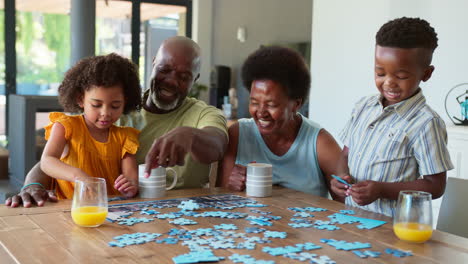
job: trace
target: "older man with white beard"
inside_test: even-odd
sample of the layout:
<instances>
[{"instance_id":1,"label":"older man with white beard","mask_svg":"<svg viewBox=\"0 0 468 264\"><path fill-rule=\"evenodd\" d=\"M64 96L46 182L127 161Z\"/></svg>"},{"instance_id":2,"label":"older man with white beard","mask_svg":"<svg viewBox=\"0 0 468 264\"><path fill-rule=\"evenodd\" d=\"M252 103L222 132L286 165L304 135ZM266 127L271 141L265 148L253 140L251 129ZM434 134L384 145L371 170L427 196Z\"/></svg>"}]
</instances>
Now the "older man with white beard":
<instances>
[{"instance_id":1,"label":"older man with white beard","mask_svg":"<svg viewBox=\"0 0 468 264\"><path fill-rule=\"evenodd\" d=\"M219 109L208 105L197 99L187 97L189 90L199 77L200 65L200 47L189 38L177 36L165 40L159 49L153 63L153 68L150 87L145 91L143 98L143 109L139 112L132 113L126 116L122 116L117 125L134 127L142 131L139 136L140 146L136 156L139 164L146 163L146 172L155 167L174 167L179 177L176 188L195 187L200 187L208 182L209 164L222 158L226 148L228 139L227 135L226 120ZM30 207L32 203L42 206L46 200L56 201L55 193L43 187L50 185L50 178L41 171L38 163L28 174L25 181L25 188L18 194L8 198L5 202L7 206L16 207L22 204L26 207ZM37 184L27 185L33 183L41 183L42 185Z\"/></svg>"}]
</instances>

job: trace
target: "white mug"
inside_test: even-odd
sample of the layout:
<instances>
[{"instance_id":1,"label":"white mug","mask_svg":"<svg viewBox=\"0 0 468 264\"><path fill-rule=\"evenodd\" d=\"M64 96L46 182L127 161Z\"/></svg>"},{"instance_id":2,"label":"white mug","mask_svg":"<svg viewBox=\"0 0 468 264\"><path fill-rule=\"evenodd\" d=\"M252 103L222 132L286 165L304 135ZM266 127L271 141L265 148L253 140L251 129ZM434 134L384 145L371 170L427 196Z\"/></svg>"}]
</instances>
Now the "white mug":
<instances>
[{"instance_id":1,"label":"white mug","mask_svg":"<svg viewBox=\"0 0 468 264\"><path fill-rule=\"evenodd\" d=\"M171 190L176 186L178 179L177 173L174 169L170 168L159 167L151 170L150 176L147 178L144 177L146 165L141 163L139 166L139 194L141 198L157 198L164 197L167 190ZM174 176L172 183L168 188L166 185L166 179L167 171L172 171Z\"/></svg>"},{"instance_id":2,"label":"white mug","mask_svg":"<svg viewBox=\"0 0 468 264\"><path fill-rule=\"evenodd\" d=\"M260 185L247 183L246 186L246 192L247 196L260 197L268 197L272 195L272 184L262 184Z\"/></svg>"},{"instance_id":3,"label":"white mug","mask_svg":"<svg viewBox=\"0 0 468 264\"><path fill-rule=\"evenodd\" d=\"M261 177L270 176L272 175L272 166L271 164L263 163L249 163L247 166L247 175L257 176Z\"/></svg>"}]
</instances>

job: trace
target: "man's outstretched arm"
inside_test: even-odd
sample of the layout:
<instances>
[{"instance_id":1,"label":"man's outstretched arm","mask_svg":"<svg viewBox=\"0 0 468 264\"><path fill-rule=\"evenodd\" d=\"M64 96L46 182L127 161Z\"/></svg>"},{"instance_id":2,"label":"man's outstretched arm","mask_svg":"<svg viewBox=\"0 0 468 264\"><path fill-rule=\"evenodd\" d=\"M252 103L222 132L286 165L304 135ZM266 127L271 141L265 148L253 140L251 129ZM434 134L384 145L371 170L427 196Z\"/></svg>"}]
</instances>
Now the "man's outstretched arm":
<instances>
[{"instance_id":1,"label":"man's outstretched arm","mask_svg":"<svg viewBox=\"0 0 468 264\"><path fill-rule=\"evenodd\" d=\"M39 162L30 170L25 179L24 185L20 192L17 194L7 198L5 202L6 206L17 207L22 205L25 207L30 207L34 203L39 206L43 206L46 201L51 201L56 202L57 198L54 192L48 189L50 188L52 178L47 175L40 169L40 162Z\"/></svg>"}]
</instances>

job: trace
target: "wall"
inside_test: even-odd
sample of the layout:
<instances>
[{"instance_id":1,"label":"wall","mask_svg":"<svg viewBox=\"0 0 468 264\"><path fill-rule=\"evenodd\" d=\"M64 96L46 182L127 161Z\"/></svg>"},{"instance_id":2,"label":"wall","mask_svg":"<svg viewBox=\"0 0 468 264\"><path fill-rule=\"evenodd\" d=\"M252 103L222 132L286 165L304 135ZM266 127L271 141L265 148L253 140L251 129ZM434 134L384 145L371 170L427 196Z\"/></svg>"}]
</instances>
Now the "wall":
<instances>
[{"instance_id":1,"label":"wall","mask_svg":"<svg viewBox=\"0 0 468 264\"><path fill-rule=\"evenodd\" d=\"M311 18L312 0L296 0L292 1L276 0L217 0L213 2L213 16L212 23L213 27L212 52L212 65L225 65L231 67L232 73L231 83L233 86L240 87L241 83L239 76L239 71L243 62L249 54L258 49L261 44L288 42L297 42L310 41L311 33ZM237 94L244 99L240 103L244 107L239 111L241 115L247 116L246 99L247 94L246 90L240 90ZM245 27L247 35L246 41L242 43L237 40L237 28L241 26ZM202 46L203 52L208 51Z\"/></svg>"},{"instance_id":2,"label":"wall","mask_svg":"<svg viewBox=\"0 0 468 264\"><path fill-rule=\"evenodd\" d=\"M468 17L465 12L468 8L468 2L461 0L449 0L445 1L431 0L414 0L410 1L398 0L358 0L354 1L334 0L316 0L313 5L312 26L312 41L311 64L312 83L309 108L310 118L318 122L336 137L348 119L355 102L363 96L377 93L373 78L375 34L382 24L394 18L403 16L420 17L428 20L438 33L439 41L439 46L434 53L433 62L435 69L431 79L421 85L429 105L434 109L446 120L446 125L450 122L445 112L444 103L445 97L450 88L460 83L468 82L468 35L464 29L468 27Z\"/></svg>"},{"instance_id":3,"label":"wall","mask_svg":"<svg viewBox=\"0 0 468 264\"><path fill-rule=\"evenodd\" d=\"M213 23L213 0L194 0L192 6L193 7L192 14L192 36L193 40L197 42L201 48L202 52L201 56L202 66L201 64L199 83L208 85L209 81L209 76L212 63L212 45ZM200 98L206 102L208 102L208 93L202 93Z\"/></svg>"}]
</instances>

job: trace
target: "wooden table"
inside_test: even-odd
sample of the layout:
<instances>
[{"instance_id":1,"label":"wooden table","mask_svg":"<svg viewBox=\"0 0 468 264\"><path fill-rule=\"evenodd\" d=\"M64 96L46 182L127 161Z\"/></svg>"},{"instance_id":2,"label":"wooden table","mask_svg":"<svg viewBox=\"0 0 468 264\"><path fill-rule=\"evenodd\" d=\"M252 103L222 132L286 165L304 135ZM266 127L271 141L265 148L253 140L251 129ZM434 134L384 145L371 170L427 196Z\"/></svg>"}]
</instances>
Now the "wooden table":
<instances>
[{"instance_id":1,"label":"wooden table","mask_svg":"<svg viewBox=\"0 0 468 264\"><path fill-rule=\"evenodd\" d=\"M109 247L108 242L112 241L114 236L130 233L139 232L166 233L171 228L179 228L194 229L211 227L223 223L234 223L240 228L239 232L244 232L244 227L251 226L247 221L213 218L195 218L199 225L185 226L175 226L164 220L157 219L153 222L137 224L133 226L123 226L113 223L107 222L97 228L84 228L76 226L72 221L70 214L71 201L65 200L55 204L49 203L44 207L14 209L0 206L0 263L172 263L172 257L188 253L189 249L181 244L173 245L150 243L119 248ZM434 231L432 239L424 244L412 244L401 241L393 234L391 218L353 208L357 216L387 221L386 225L370 230L361 230L356 228L356 224L338 225L343 229L334 231L318 230L314 228L292 228L287 225L294 212L287 210L288 207L319 207L329 209L325 212L315 212L313 220L328 220L327 216L342 209L351 209L338 202L284 188L275 187L272 198L251 198L269 206L261 209L265 211L271 211L273 215L282 216L281 220L273 221L274 225L265 229L288 232L287 239L273 238L271 244L257 244L256 250L220 249L214 251L215 255L228 257L234 253L251 255L257 259L274 260L278 263L306 263L292 260L281 256L275 257L260 251L263 246L276 247L308 242L322 246L322 249L309 251L319 255L327 255L338 263L468 263L468 239L442 232ZM329 238L351 242L357 241L372 244L371 250L384 252L385 248L394 248L413 251L414 257L399 258L383 253L380 258L361 259L350 252L338 250L319 241L323 238ZM210 190L206 189L189 189L185 190L168 191L166 199L228 193L221 189ZM249 213L252 208L238 208L233 211ZM229 259L219 263L232 263ZM246 193L234 193L242 196ZM213 210L212 207L202 210Z\"/></svg>"}]
</instances>

